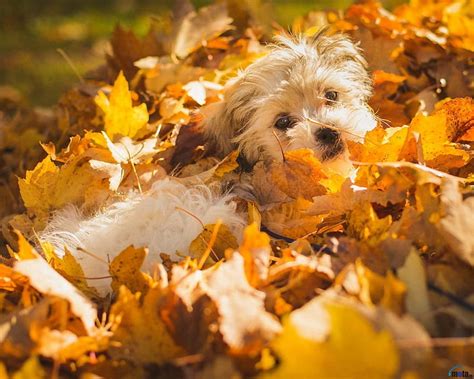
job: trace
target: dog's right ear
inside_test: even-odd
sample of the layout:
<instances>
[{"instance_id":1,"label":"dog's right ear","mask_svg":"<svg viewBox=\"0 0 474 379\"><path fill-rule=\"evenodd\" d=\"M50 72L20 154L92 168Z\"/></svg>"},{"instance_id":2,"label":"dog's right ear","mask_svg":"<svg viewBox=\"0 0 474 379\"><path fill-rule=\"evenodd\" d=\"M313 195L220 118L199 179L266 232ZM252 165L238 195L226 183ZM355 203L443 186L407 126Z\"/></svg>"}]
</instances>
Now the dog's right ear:
<instances>
[{"instance_id":1,"label":"dog's right ear","mask_svg":"<svg viewBox=\"0 0 474 379\"><path fill-rule=\"evenodd\" d=\"M219 155L226 155L238 147L234 142L234 138L245 130L253 113L251 100L255 93L254 86L247 85L244 76L242 74L227 83L224 92L224 99L220 102L211 104L202 108L200 112L203 117L202 124L202 129L207 142L211 144Z\"/></svg>"},{"instance_id":2,"label":"dog's right ear","mask_svg":"<svg viewBox=\"0 0 474 379\"><path fill-rule=\"evenodd\" d=\"M203 117L202 124L202 130L204 134L207 145L208 144L220 155L225 155L233 150L233 146L232 139L234 135L233 128L232 116L228 110L227 102L225 99L219 102L211 104L201 108L200 112Z\"/></svg>"}]
</instances>

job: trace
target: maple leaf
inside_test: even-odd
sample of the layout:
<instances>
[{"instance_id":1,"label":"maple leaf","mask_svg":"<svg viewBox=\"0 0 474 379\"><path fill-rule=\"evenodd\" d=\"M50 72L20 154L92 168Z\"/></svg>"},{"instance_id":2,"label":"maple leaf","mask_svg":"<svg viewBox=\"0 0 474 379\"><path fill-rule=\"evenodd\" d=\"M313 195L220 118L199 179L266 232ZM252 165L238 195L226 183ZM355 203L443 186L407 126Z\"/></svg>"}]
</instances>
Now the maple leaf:
<instances>
[{"instance_id":1,"label":"maple leaf","mask_svg":"<svg viewBox=\"0 0 474 379\"><path fill-rule=\"evenodd\" d=\"M330 211L324 212L321 208L317 207L318 211L316 215L309 213L314 203L299 196L296 200L288 202L281 203L262 213L262 218L263 222L268 228L274 232L294 239L301 238L310 234L317 232L319 225L323 222L326 215ZM320 197L316 197L313 199L317 199Z\"/></svg>"},{"instance_id":2,"label":"maple leaf","mask_svg":"<svg viewBox=\"0 0 474 379\"><path fill-rule=\"evenodd\" d=\"M219 223L221 224L211 224L205 225L202 231L191 243L189 249L190 254L192 257L197 258L199 263L204 263L206 260L206 256L209 257L209 262L216 262L225 257L225 253L227 249L235 250L238 246L238 243L231 231L225 224Z\"/></svg>"},{"instance_id":3,"label":"maple leaf","mask_svg":"<svg viewBox=\"0 0 474 379\"><path fill-rule=\"evenodd\" d=\"M134 294L124 286L120 286L118 298L110 310L110 316L118 319L119 325L115 331L112 340L119 343L111 346L110 351L111 356L115 358L127 359L136 363L151 363L162 364L170 360L179 356L184 355L183 349L176 345L169 333L164 323L159 314L160 303L163 295L160 287L151 288L143 297L138 293Z\"/></svg>"},{"instance_id":4,"label":"maple leaf","mask_svg":"<svg viewBox=\"0 0 474 379\"><path fill-rule=\"evenodd\" d=\"M273 183L284 193L293 198L301 196L309 200L313 197L325 193L327 188L320 184L321 179L326 179L329 177L323 172L321 163L314 157L314 153L308 149L302 149L285 153L285 161L273 164L270 169L270 173Z\"/></svg>"},{"instance_id":5,"label":"maple leaf","mask_svg":"<svg viewBox=\"0 0 474 379\"><path fill-rule=\"evenodd\" d=\"M132 104L132 99L128 83L122 72L120 72L114 84L109 99L102 90L95 99L96 103L104 113L105 130L112 140L118 137L126 136L132 138L143 132L146 128L149 119L146 104L141 104L135 107Z\"/></svg>"},{"instance_id":6,"label":"maple leaf","mask_svg":"<svg viewBox=\"0 0 474 379\"><path fill-rule=\"evenodd\" d=\"M14 266L14 270L29 278L31 286L41 293L56 296L66 300L70 303L72 313L81 319L84 330L88 333L92 333L94 329L95 321L97 317L97 312L93 303L86 298L71 284L59 274L42 258L17 261Z\"/></svg>"},{"instance_id":7,"label":"maple leaf","mask_svg":"<svg viewBox=\"0 0 474 379\"><path fill-rule=\"evenodd\" d=\"M271 345L280 358L281 362L277 368L260 377L267 378L313 377L327 378L332 377L355 377L368 376L372 378L390 378L396 373L399 363L398 352L392 337L387 331L375 331L371 324L357 311L340 305L326 304L327 318L318 318L319 323L330 323L330 329L328 339L324 341L320 332L309 337L307 333L299 329L290 317L283 321L283 332ZM311 314L304 315L312 319Z\"/></svg>"},{"instance_id":8,"label":"maple leaf","mask_svg":"<svg viewBox=\"0 0 474 379\"><path fill-rule=\"evenodd\" d=\"M79 204L83 203L88 199L95 201L100 200L94 197L98 196L105 189L100 180L106 175L94 170L91 166L88 161L79 156L59 167L54 164L48 155L44 160L39 163L33 170L27 171L25 179L20 178L18 181L21 196L26 207L34 212L39 216L46 217L48 212L55 209L59 209L69 204Z\"/></svg>"},{"instance_id":9,"label":"maple leaf","mask_svg":"<svg viewBox=\"0 0 474 379\"><path fill-rule=\"evenodd\" d=\"M239 354L249 354L260 350L262 346L280 332L280 323L274 319L272 315L266 312L264 306L264 294L251 287L247 281L244 269L244 258L239 254L235 252L228 261L220 265L216 270L210 269L206 271L202 287L204 291L215 303L220 316L219 328L224 340L232 352ZM243 308L247 311L242 312Z\"/></svg>"},{"instance_id":10,"label":"maple leaf","mask_svg":"<svg viewBox=\"0 0 474 379\"><path fill-rule=\"evenodd\" d=\"M364 203L357 204L351 212L349 222L349 235L354 236L361 240L367 241L370 243L376 243L388 233L389 228L392 223L392 219L390 216L383 218L379 218L376 214L369 202L362 202Z\"/></svg>"},{"instance_id":11,"label":"maple leaf","mask_svg":"<svg viewBox=\"0 0 474 379\"><path fill-rule=\"evenodd\" d=\"M88 285L85 274L81 266L67 248L64 249L64 255L61 257L55 254L53 246L47 242L41 242L41 247L44 255L49 264L65 278L79 289L90 298L98 298L98 294L96 290Z\"/></svg>"},{"instance_id":12,"label":"maple leaf","mask_svg":"<svg viewBox=\"0 0 474 379\"><path fill-rule=\"evenodd\" d=\"M111 286L114 291L118 292L121 286L124 285L133 293L138 292L145 294L152 283L152 280L150 276L141 272L140 269L145 259L148 249L142 248L137 249L132 246L129 246L113 259L109 267L109 271L112 278Z\"/></svg>"},{"instance_id":13,"label":"maple leaf","mask_svg":"<svg viewBox=\"0 0 474 379\"><path fill-rule=\"evenodd\" d=\"M420 134L421 138L421 145L423 152L423 157L427 165L434 168L445 170L455 167L462 167L469 161L469 153L450 143L447 127L447 116L441 112L436 112L430 116L426 116L419 114L414 118L410 124L409 130Z\"/></svg>"},{"instance_id":14,"label":"maple leaf","mask_svg":"<svg viewBox=\"0 0 474 379\"><path fill-rule=\"evenodd\" d=\"M164 311L176 330L173 334L191 351L198 351L205 348L218 331L219 336L216 342L222 344L222 338L229 353L244 356L248 354L257 354L280 330L280 324L273 316L265 310L264 302L265 294L250 286L247 280L243 257L236 252L226 261L218 264L203 271L190 272L178 266L173 266L172 277L170 287L173 291L169 304L174 307L167 307ZM180 305L181 313L176 313L176 305ZM188 338L192 335L193 339Z\"/></svg>"}]
</instances>

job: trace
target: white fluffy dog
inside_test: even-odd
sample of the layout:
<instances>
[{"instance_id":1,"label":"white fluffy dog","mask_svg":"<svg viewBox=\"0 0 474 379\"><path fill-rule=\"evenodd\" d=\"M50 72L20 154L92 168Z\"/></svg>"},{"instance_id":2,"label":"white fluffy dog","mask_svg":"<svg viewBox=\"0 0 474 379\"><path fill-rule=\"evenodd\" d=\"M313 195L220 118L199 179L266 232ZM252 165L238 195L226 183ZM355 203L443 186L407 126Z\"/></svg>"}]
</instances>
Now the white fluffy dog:
<instances>
[{"instance_id":1,"label":"white fluffy dog","mask_svg":"<svg viewBox=\"0 0 474 379\"><path fill-rule=\"evenodd\" d=\"M204 133L222 155L237 148L250 166L260 160L282 159L280 143L284 149L311 148L323 162L332 162L344 159L347 139L362 139L365 133L376 125L376 121L366 102L371 92L371 85L365 61L357 47L343 35L331 36L320 34L311 39L280 37L268 55L252 64L228 85L221 103L213 104L204 110ZM205 224L215 223L219 218L238 235L246 222L235 212L235 206L228 195L215 194L206 186L194 186L189 188L172 178L156 182L151 191L142 195L132 194L125 200L114 204L90 217L84 217L73 206L57 213L40 237L53 243L59 252L66 246L79 260L88 278L108 276L108 262L129 245L149 247L150 253L143 268L150 271L154 263L160 261L159 253L164 252L175 258L180 254L187 254L191 242L202 230L202 225L182 209L194 214ZM101 285L95 280L90 283L99 288L107 288L109 279L104 279Z\"/></svg>"},{"instance_id":2,"label":"white fluffy dog","mask_svg":"<svg viewBox=\"0 0 474 379\"><path fill-rule=\"evenodd\" d=\"M202 231L202 225L215 223L219 218L239 237L245 222L236 212L235 205L231 200L231 196L217 194L205 185L199 185L189 188L175 180L166 178L154 183L151 190L143 195L132 193L123 201L119 201L90 217L85 217L75 206L70 206L58 212L40 235L40 239L52 243L59 255L63 255L65 246L78 259L91 286L96 287L103 296L110 290L109 262L128 246L146 247L150 250L142 267L145 272L153 272L154 264L161 262L160 253L166 253L174 260L187 255L190 244ZM191 215L199 216L199 221L195 218Z\"/></svg>"},{"instance_id":3,"label":"white fluffy dog","mask_svg":"<svg viewBox=\"0 0 474 379\"><path fill-rule=\"evenodd\" d=\"M367 63L356 46L345 35L328 36L321 32L310 39L299 37L279 37L268 55L247 67L238 77L228 84L223 102L214 104L204 111L206 117L204 130L208 140L213 141L217 151L224 155L237 148L250 166L260 160L282 159L280 142L285 150L311 148L322 162L330 163L345 157L345 140L362 140L366 132L377 126L372 110L366 105L371 93L371 82L367 69Z\"/></svg>"}]
</instances>

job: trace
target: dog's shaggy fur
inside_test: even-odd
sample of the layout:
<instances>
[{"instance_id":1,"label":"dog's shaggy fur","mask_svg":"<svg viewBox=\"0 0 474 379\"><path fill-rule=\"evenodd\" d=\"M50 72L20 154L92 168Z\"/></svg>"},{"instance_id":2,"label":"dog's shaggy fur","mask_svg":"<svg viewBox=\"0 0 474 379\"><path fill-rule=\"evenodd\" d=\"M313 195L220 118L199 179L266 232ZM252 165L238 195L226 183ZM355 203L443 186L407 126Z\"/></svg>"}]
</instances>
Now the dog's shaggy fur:
<instances>
[{"instance_id":1,"label":"dog's shaggy fur","mask_svg":"<svg viewBox=\"0 0 474 379\"><path fill-rule=\"evenodd\" d=\"M83 215L77 208L70 206L58 212L46 228L40 235L40 239L52 243L57 253L62 257L65 245L78 260L88 278L108 277L108 263L130 245L149 248L149 253L142 268L145 271L152 272L154 263L161 262L159 253L167 253L175 261L179 255L186 256L191 242L203 231L202 224L191 215L197 215L203 224L213 224L220 218L239 237L245 222L236 213L235 205L231 200L229 195L215 195L207 186L201 185L189 188L175 180L164 179L155 183L150 191L143 195L131 194L123 201L118 202L90 217ZM105 291L109 288L110 279L91 279L91 285Z\"/></svg>"},{"instance_id":2,"label":"dog's shaggy fur","mask_svg":"<svg viewBox=\"0 0 474 379\"><path fill-rule=\"evenodd\" d=\"M205 110L204 132L208 140L213 141L218 152L224 155L237 148L250 164L260 160L282 159L278 138L285 150L304 148L313 149L320 160L328 162L344 156L345 140L362 140L366 132L375 127L376 123L373 113L366 103L371 93L371 81L367 71L367 64L360 51L346 36L340 35L328 36L321 33L310 39L299 37L279 37L268 55L248 66L238 77L228 84L224 96L224 101L210 106ZM276 122L283 116L291 118L289 127L281 128Z\"/></svg>"},{"instance_id":3,"label":"dog's shaggy fur","mask_svg":"<svg viewBox=\"0 0 474 379\"><path fill-rule=\"evenodd\" d=\"M345 157L345 141L349 139L362 139L365 133L375 126L375 119L366 102L372 90L365 62L358 49L346 37L319 35L312 39L281 37L268 55L252 64L227 87L223 101L206 108L203 127L208 140L215 144L220 154L226 154L237 147L248 162L253 163L260 160L281 159L280 142L284 149L311 148L322 161L330 163ZM245 222L235 211L235 206L227 195L215 195L206 186L194 186L189 188L172 178L156 182L151 191L143 195L132 194L125 200L117 203L90 217L86 217L72 207L59 211L40 236L42 240L51 241L59 254L64 252L65 245L81 263L87 278L108 276L108 262L129 245L149 247L150 253L142 269L151 271L153 262L160 261L159 253L164 252L175 258L178 253L187 254L191 242L202 230L202 225L179 207L195 215L205 224L211 224L220 219L239 236ZM106 292L110 279L90 283Z\"/></svg>"}]
</instances>

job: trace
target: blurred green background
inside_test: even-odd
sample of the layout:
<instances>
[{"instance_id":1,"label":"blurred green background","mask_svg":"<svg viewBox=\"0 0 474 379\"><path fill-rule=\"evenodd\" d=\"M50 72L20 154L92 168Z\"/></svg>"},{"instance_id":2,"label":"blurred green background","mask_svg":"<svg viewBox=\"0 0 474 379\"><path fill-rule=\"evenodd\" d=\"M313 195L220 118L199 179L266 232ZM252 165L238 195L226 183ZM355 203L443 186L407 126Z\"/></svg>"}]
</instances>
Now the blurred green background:
<instances>
[{"instance_id":1,"label":"blurred green background","mask_svg":"<svg viewBox=\"0 0 474 379\"><path fill-rule=\"evenodd\" d=\"M150 17L158 18L163 17L169 12L173 4L173 0L0 0L0 86L8 85L19 89L33 105L50 105L56 102L60 94L78 80L75 74L62 56L56 50L63 49L81 74L104 62L104 53L108 47L108 40L115 25L119 23L126 27L131 28L139 35L145 34L150 24ZM290 1L272 0L273 16L283 25L289 25L294 18L307 12L312 9L346 8L352 0L294 0ZM193 0L197 7L211 3L213 0Z\"/></svg>"}]
</instances>

